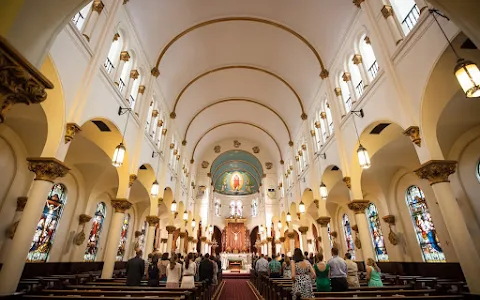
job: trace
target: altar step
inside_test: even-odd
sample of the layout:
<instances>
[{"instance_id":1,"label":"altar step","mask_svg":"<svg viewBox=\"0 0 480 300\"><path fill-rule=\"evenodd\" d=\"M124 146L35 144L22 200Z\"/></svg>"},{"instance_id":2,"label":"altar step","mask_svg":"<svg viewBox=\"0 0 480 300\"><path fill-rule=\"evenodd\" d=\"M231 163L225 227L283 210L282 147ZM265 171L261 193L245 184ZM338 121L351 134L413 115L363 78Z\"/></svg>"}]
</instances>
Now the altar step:
<instances>
[{"instance_id":1,"label":"altar step","mask_svg":"<svg viewBox=\"0 0 480 300\"><path fill-rule=\"evenodd\" d=\"M248 273L222 273L222 277L225 279L247 279L247 281L250 277L250 274Z\"/></svg>"}]
</instances>

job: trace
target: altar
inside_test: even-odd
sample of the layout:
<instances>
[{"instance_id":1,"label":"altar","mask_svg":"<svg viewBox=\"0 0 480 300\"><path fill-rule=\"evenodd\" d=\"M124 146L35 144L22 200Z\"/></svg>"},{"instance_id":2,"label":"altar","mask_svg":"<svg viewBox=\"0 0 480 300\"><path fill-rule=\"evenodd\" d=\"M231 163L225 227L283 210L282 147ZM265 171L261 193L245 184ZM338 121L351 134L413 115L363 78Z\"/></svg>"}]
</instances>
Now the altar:
<instances>
[{"instance_id":1,"label":"altar","mask_svg":"<svg viewBox=\"0 0 480 300\"><path fill-rule=\"evenodd\" d=\"M223 270L236 269L245 270L249 270L251 266L252 260L251 254L247 253L236 254L223 252L220 255Z\"/></svg>"}]
</instances>

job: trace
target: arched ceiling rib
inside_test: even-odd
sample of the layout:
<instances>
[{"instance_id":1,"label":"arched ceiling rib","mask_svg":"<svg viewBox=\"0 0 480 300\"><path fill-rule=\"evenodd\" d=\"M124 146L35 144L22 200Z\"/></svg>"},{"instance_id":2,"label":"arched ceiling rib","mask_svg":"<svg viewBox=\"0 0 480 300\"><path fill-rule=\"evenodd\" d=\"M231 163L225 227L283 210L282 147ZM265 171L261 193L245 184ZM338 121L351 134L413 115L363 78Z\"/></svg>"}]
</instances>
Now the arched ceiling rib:
<instances>
[{"instance_id":1,"label":"arched ceiling rib","mask_svg":"<svg viewBox=\"0 0 480 300\"><path fill-rule=\"evenodd\" d=\"M206 110L216 105L224 103L233 102L244 102L253 104L261 106L269 110L273 113L281 120L285 127L289 137L289 145L293 147L293 143L290 130L287 124L283 118L274 110L268 106L259 102L259 101L251 99L245 98L226 98L228 99L223 99L215 102L206 106L196 113L195 114L188 124L184 135L184 139L182 142L183 146L187 144L187 136L189 128L197 117L199 115Z\"/></svg>"},{"instance_id":2,"label":"arched ceiling rib","mask_svg":"<svg viewBox=\"0 0 480 300\"><path fill-rule=\"evenodd\" d=\"M176 98L173 108L173 110L170 115L171 118L177 118L176 110L177 106L180 101L182 96L186 91L189 87L202 78L208 75L218 72L228 70L236 69L240 69L256 71L264 73L274 77L280 81L293 93L299 104L302 113L301 116L302 121L307 119L307 115L304 109L303 102L296 90L283 78L277 74L270 71L266 69L260 67L247 65L233 65L231 66L226 66L215 68L211 70L202 73L191 80L180 92Z\"/></svg>"}]
</instances>

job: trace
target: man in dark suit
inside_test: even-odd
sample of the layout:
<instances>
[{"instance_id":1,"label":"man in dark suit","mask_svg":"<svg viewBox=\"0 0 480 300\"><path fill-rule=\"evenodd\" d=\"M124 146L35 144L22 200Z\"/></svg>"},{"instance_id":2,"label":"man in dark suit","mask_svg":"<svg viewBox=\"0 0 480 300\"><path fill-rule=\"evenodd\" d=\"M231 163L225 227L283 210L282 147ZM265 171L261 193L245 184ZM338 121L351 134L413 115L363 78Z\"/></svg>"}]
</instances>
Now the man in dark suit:
<instances>
[{"instance_id":1,"label":"man in dark suit","mask_svg":"<svg viewBox=\"0 0 480 300\"><path fill-rule=\"evenodd\" d=\"M128 261L126 267L126 272L127 276L126 283L127 286L136 286L140 285L142 279L145 272L145 261L141 258L142 254L142 250L138 249L136 252L136 256Z\"/></svg>"},{"instance_id":2,"label":"man in dark suit","mask_svg":"<svg viewBox=\"0 0 480 300\"><path fill-rule=\"evenodd\" d=\"M213 264L210 260L210 257L208 253L204 255L204 259L200 262L199 271L199 277L200 281L207 281L208 285L212 282L214 270Z\"/></svg>"}]
</instances>

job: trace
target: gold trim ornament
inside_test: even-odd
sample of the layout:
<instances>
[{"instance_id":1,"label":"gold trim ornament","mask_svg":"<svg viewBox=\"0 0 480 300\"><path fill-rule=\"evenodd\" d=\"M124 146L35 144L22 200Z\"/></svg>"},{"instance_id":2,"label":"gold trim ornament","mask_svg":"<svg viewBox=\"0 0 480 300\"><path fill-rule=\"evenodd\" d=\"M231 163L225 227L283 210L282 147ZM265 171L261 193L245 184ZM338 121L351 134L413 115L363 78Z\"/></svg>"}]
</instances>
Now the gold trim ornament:
<instances>
[{"instance_id":1,"label":"gold trim ornament","mask_svg":"<svg viewBox=\"0 0 480 300\"><path fill-rule=\"evenodd\" d=\"M384 5L381 10L381 12L384 18L387 19L389 17L393 17L394 13L393 7L389 5Z\"/></svg>"},{"instance_id":2,"label":"gold trim ornament","mask_svg":"<svg viewBox=\"0 0 480 300\"><path fill-rule=\"evenodd\" d=\"M238 148L242 145L241 144L238 140L234 140L233 142L233 146L236 148Z\"/></svg>"},{"instance_id":3,"label":"gold trim ornament","mask_svg":"<svg viewBox=\"0 0 480 300\"><path fill-rule=\"evenodd\" d=\"M327 227L330 222L331 218L327 216L322 216L320 217L316 220L317 224L318 224L322 227Z\"/></svg>"},{"instance_id":4,"label":"gold trim ornament","mask_svg":"<svg viewBox=\"0 0 480 300\"><path fill-rule=\"evenodd\" d=\"M133 184L137 179L138 178L136 174L130 174L129 177L129 186L130 188L134 185Z\"/></svg>"},{"instance_id":5,"label":"gold trim ornament","mask_svg":"<svg viewBox=\"0 0 480 300\"><path fill-rule=\"evenodd\" d=\"M160 220L158 216L152 215L148 215L150 216L146 216L146 221L149 225L150 226L155 226L160 223L159 222Z\"/></svg>"},{"instance_id":6,"label":"gold trim ornament","mask_svg":"<svg viewBox=\"0 0 480 300\"><path fill-rule=\"evenodd\" d=\"M351 189L351 178L347 176L343 178L343 181L346 185L348 189Z\"/></svg>"},{"instance_id":7,"label":"gold trim ornament","mask_svg":"<svg viewBox=\"0 0 480 300\"><path fill-rule=\"evenodd\" d=\"M18 197L17 199L17 202L16 211L20 211L19 212L23 211L25 207L28 200L28 197L24 197L26 196L22 197Z\"/></svg>"},{"instance_id":8,"label":"gold trim ornament","mask_svg":"<svg viewBox=\"0 0 480 300\"><path fill-rule=\"evenodd\" d=\"M256 154L260 152L260 148L257 146L256 146L252 148L252 151Z\"/></svg>"},{"instance_id":9,"label":"gold trim ornament","mask_svg":"<svg viewBox=\"0 0 480 300\"><path fill-rule=\"evenodd\" d=\"M449 160L432 160L422 164L420 168L414 171L417 176L421 179L426 179L430 182L430 186L438 183L449 182L448 178L451 174L455 173L456 169L457 161Z\"/></svg>"},{"instance_id":10,"label":"gold trim ornament","mask_svg":"<svg viewBox=\"0 0 480 300\"><path fill-rule=\"evenodd\" d=\"M111 200L111 204L115 211L115 213L123 213L132 207L132 203L130 203L127 199L121 198L116 198L118 199L113 199Z\"/></svg>"},{"instance_id":11,"label":"gold trim ornament","mask_svg":"<svg viewBox=\"0 0 480 300\"><path fill-rule=\"evenodd\" d=\"M274 164L270 162L266 162L265 165L266 169L268 170L272 169L273 165Z\"/></svg>"},{"instance_id":12,"label":"gold trim ornament","mask_svg":"<svg viewBox=\"0 0 480 300\"><path fill-rule=\"evenodd\" d=\"M73 140L74 136L81 131L80 126L75 123L67 123L66 126L66 130L64 138L65 145L66 144Z\"/></svg>"},{"instance_id":13,"label":"gold trim ornament","mask_svg":"<svg viewBox=\"0 0 480 300\"><path fill-rule=\"evenodd\" d=\"M35 180L39 180L48 181L53 183L55 179L66 176L70 169L62 162L55 158L41 157L39 158L27 158L29 170L35 173Z\"/></svg>"},{"instance_id":14,"label":"gold trim ornament","mask_svg":"<svg viewBox=\"0 0 480 300\"><path fill-rule=\"evenodd\" d=\"M353 200L349 203L348 204L348 208L354 212L356 214L364 214L366 209L367 209L370 204L370 201L368 200Z\"/></svg>"},{"instance_id":15,"label":"gold trim ornament","mask_svg":"<svg viewBox=\"0 0 480 300\"><path fill-rule=\"evenodd\" d=\"M173 233L176 229L176 227L174 226L169 225L171 226L166 226L166 231L167 229L168 234L173 234Z\"/></svg>"},{"instance_id":16,"label":"gold trim ornament","mask_svg":"<svg viewBox=\"0 0 480 300\"><path fill-rule=\"evenodd\" d=\"M298 228L298 229L302 235L305 235L307 233L309 228L306 226L302 226Z\"/></svg>"},{"instance_id":17,"label":"gold trim ornament","mask_svg":"<svg viewBox=\"0 0 480 300\"><path fill-rule=\"evenodd\" d=\"M214 148L214 152L216 153L220 153L221 151L221 146L220 145L216 145Z\"/></svg>"},{"instance_id":18,"label":"gold trim ornament","mask_svg":"<svg viewBox=\"0 0 480 300\"><path fill-rule=\"evenodd\" d=\"M202 168L206 169L207 167L208 169L209 163L208 161L202 161L202 165L201 163Z\"/></svg>"},{"instance_id":19,"label":"gold trim ornament","mask_svg":"<svg viewBox=\"0 0 480 300\"><path fill-rule=\"evenodd\" d=\"M403 133L405 136L409 136L412 142L419 147L421 147L421 144L420 131L418 126L411 126L407 128Z\"/></svg>"}]
</instances>

